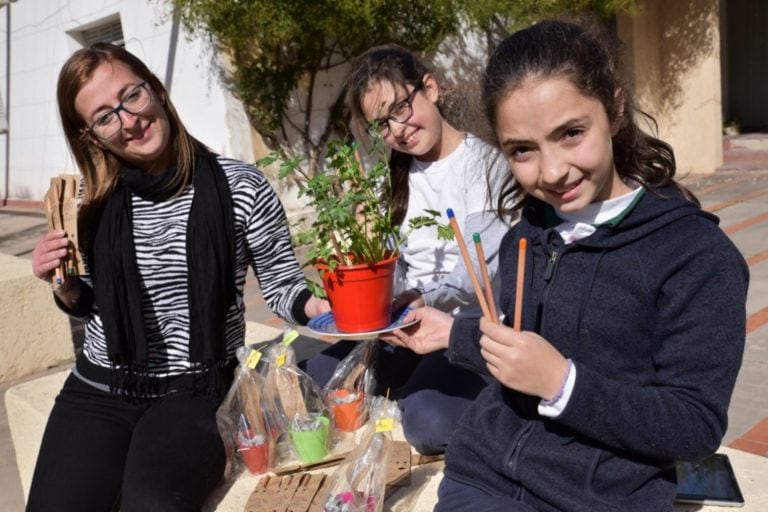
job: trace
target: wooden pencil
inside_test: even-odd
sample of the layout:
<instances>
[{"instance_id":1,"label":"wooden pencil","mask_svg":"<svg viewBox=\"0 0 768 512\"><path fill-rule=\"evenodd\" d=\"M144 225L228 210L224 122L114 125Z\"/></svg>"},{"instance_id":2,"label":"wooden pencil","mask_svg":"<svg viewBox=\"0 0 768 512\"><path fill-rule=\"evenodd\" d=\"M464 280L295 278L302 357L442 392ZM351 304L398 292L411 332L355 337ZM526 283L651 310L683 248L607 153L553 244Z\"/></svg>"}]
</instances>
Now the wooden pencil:
<instances>
[{"instance_id":1,"label":"wooden pencil","mask_svg":"<svg viewBox=\"0 0 768 512\"><path fill-rule=\"evenodd\" d=\"M480 269L483 281L484 290L492 321L497 325L499 321L491 281L486 261L480 235L479 233L473 233L473 240L475 245L476 253L478 257Z\"/></svg>"},{"instance_id":2,"label":"wooden pencil","mask_svg":"<svg viewBox=\"0 0 768 512\"><path fill-rule=\"evenodd\" d=\"M522 237L519 241L518 268L517 272L516 295L515 300L514 323L514 330L519 331L521 330L522 311L523 303L523 294L525 275L527 244L527 239Z\"/></svg>"},{"instance_id":3,"label":"wooden pencil","mask_svg":"<svg viewBox=\"0 0 768 512\"><path fill-rule=\"evenodd\" d=\"M462 236L461 231L455 218L453 210L449 208L446 212L452 229L471 280L481 309L485 318L492 321L492 317L481 286L475 273L473 264Z\"/></svg>"}]
</instances>

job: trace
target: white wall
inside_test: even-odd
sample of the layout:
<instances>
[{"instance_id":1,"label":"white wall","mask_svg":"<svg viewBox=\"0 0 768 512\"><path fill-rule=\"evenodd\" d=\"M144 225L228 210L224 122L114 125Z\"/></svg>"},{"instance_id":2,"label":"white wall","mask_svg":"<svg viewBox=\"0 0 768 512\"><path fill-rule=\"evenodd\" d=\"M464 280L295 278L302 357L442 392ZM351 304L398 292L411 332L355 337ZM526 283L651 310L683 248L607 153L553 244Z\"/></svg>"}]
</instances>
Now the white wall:
<instances>
[{"instance_id":1,"label":"white wall","mask_svg":"<svg viewBox=\"0 0 768 512\"><path fill-rule=\"evenodd\" d=\"M168 3L159 0L19 0L11 4L10 165L5 169L6 135L0 135L0 191L2 198L40 200L48 187L50 177L62 172L77 172L62 135L55 98L56 81L61 64L82 44L67 33L110 16L119 15L127 49L141 58L160 79L165 81L172 26ZM211 51L206 43L197 39L190 40L189 35L180 29L174 63L171 98L190 132L213 149L229 156L252 162L253 154L247 120L239 102L221 87L211 65ZM6 85L6 7L0 7L0 92L4 103L7 97ZM6 194L6 178L10 184Z\"/></svg>"}]
</instances>

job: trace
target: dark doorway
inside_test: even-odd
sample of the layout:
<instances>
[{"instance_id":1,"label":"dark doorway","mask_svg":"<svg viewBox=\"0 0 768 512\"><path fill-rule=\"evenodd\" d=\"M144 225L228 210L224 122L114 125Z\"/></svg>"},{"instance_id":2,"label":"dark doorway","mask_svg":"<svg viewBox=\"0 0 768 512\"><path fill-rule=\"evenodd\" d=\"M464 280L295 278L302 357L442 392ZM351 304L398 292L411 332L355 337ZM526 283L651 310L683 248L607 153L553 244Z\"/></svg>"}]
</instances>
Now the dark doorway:
<instances>
[{"instance_id":1,"label":"dark doorway","mask_svg":"<svg viewBox=\"0 0 768 512\"><path fill-rule=\"evenodd\" d=\"M721 0L721 48L723 119L725 123L735 121L742 132L768 132L768 94L766 88L768 81L768 4L763 0Z\"/></svg>"}]
</instances>

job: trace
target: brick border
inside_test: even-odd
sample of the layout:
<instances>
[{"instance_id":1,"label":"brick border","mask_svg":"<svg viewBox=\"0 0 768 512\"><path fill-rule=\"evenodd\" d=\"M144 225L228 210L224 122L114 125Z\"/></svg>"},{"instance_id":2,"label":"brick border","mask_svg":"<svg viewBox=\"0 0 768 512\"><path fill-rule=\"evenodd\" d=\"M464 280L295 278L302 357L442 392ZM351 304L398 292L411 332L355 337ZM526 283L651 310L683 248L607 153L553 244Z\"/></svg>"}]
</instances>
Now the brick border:
<instances>
[{"instance_id":1,"label":"brick border","mask_svg":"<svg viewBox=\"0 0 768 512\"><path fill-rule=\"evenodd\" d=\"M728 446L735 449L766 457L768 457L768 416L755 425L748 431L739 438L732 442Z\"/></svg>"}]
</instances>

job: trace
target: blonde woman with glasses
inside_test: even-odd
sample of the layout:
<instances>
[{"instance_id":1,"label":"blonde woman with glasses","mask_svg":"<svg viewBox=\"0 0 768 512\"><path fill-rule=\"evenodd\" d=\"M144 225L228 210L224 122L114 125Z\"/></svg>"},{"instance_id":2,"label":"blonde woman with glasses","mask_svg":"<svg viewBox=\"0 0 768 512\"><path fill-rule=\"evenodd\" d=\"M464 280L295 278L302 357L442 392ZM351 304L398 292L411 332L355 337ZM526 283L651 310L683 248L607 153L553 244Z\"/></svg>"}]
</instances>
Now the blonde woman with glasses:
<instances>
[{"instance_id":1,"label":"blonde woman with glasses","mask_svg":"<svg viewBox=\"0 0 768 512\"><path fill-rule=\"evenodd\" d=\"M329 310L327 303L311 297L292 249L282 206L261 172L247 164L216 155L187 132L161 82L139 59L120 47L102 44L75 52L64 65L58 79L58 104L65 135L83 180L82 203L79 214L79 235L84 247L87 275L66 277L53 294L58 306L69 314L86 319L84 347L52 410L41 446L28 501L28 511L197 511L221 478L226 460L216 425L215 412L232 379L236 349L243 344L245 331L243 289L248 265L252 267L269 308L287 321L303 324L311 317ZM51 231L40 239L33 253L33 272L48 282L68 250L64 231Z\"/></svg>"}]
</instances>

